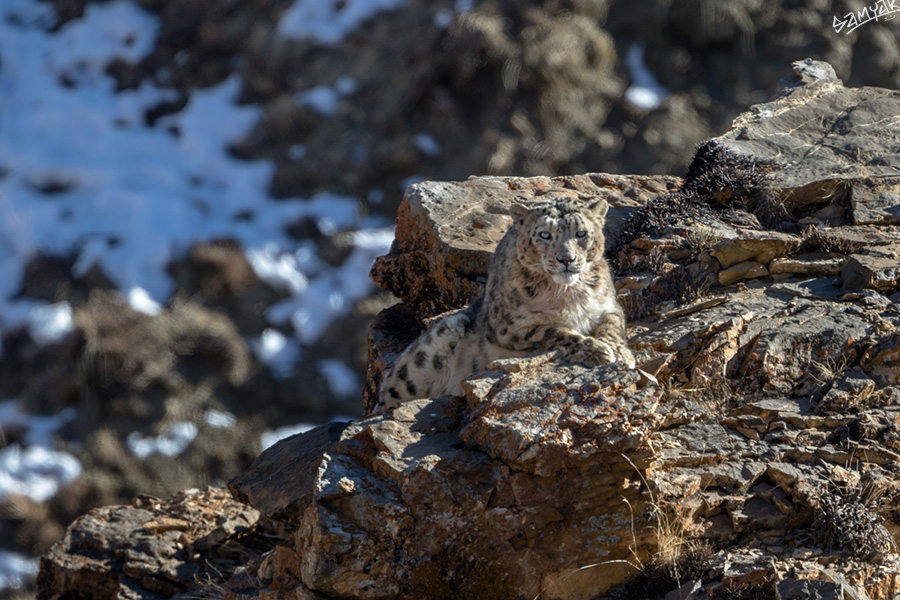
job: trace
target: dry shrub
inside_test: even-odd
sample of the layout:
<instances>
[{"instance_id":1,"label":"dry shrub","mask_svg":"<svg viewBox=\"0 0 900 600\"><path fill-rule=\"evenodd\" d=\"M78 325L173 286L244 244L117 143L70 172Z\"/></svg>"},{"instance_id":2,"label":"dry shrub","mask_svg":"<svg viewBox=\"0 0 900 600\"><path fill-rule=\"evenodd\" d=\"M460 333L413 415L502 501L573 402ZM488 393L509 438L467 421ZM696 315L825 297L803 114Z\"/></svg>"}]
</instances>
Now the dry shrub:
<instances>
[{"instance_id":1,"label":"dry shrub","mask_svg":"<svg viewBox=\"0 0 900 600\"><path fill-rule=\"evenodd\" d=\"M701 579L712 560L713 552L706 541L677 539L679 540L670 540L674 544L664 547L661 539L660 550L651 559L641 566L641 571L630 581L611 590L602 600L636 600L640 599L653 600L664 598L671 591L679 588L687 582Z\"/></svg>"},{"instance_id":2,"label":"dry shrub","mask_svg":"<svg viewBox=\"0 0 900 600\"><path fill-rule=\"evenodd\" d=\"M860 245L843 238L837 236L827 230L811 224L806 226L801 232L801 241L792 254L819 253L828 253L851 254L859 250Z\"/></svg>"},{"instance_id":3,"label":"dry shrub","mask_svg":"<svg viewBox=\"0 0 900 600\"><path fill-rule=\"evenodd\" d=\"M659 276L646 288L636 293L626 295L619 298L625 312L626 318L629 322L635 321L657 313L660 304L671 301L678 306L689 304L708 296L712 285L711 281L705 272L684 267L680 265Z\"/></svg>"},{"instance_id":4,"label":"dry shrub","mask_svg":"<svg viewBox=\"0 0 900 600\"><path fill-rule=\"evenodd\" d=\"M889 491L884 482L876 479L872 472L867 472L860 477L844 483L833 482L818 493L814 500L815 515L812 527L815 536L825 551L837 549L854 558L878 562L880 556L896 549L896 542L883 524L884 519L879 512L885 504L889 504Z\"/></svg>"}]
</instances>

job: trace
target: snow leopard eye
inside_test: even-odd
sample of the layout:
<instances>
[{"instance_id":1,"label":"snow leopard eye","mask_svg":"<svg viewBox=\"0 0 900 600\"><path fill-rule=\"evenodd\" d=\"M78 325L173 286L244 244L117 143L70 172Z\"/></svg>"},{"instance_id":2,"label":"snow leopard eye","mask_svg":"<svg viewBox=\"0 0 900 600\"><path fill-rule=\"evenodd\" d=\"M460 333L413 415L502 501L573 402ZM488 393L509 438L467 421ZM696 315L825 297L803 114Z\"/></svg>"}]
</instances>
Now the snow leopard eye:
<instances>
[{"instance_id":1,"label":"snow leopard eye","mask_svg":"<svg viewBox=\"0 0 900 600\"><path fill-rule=\"evenodd\" d=\"M544 231L538 233L538 235L540 239L544 240L548 240L552 237L551 236L550 232Z\"/></svg>"},{"instance_id":2,"label":"snow leopard eye","mask_svg":"<svg viewBox=\"0 0 900 600\"><path fill-rule=\"evenodd\" d=\"M580 230L576 232L576 237L579 238L583 238L587 236L587 231L585 230Z\"/></svg>"}]
</instances>

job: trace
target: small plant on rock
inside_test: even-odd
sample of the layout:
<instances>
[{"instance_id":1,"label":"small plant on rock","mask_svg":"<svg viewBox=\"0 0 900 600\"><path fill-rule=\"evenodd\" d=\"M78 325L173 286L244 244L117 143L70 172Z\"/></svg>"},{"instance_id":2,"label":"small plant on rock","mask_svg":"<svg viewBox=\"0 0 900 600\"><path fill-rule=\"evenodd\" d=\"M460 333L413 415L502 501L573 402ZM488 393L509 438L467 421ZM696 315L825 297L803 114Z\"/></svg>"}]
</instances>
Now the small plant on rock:
<instances>
[{"instance_id":1,"label":"small plant on rock","mask_svg":"<svg viewBox=\"0 0 900 600\"><path fill-rule=\"evenodd\" d=\"M806 226L801 232L801 238L793 254L813 253L817 252L826 253L851 254L859 249L853 243L832 233L827 229L812 224Z\"/></svg>"},{"instance_id":2,"label":"small plant on rock","mask_svg":"<svg viewBox=\"0 0 900 600\"><path fill-rule=\"evenodd\" d=\"M877 563L881 555L896 550L897 544L883 524L884 519L878 512L888 499L889 488L883 481L879 481L870 471L857 478L853 478L842 484L833 481L814 498L815 515L812 527L815 536L826 551L838 549L848 556Z\"/></svg>"}]
</instances>

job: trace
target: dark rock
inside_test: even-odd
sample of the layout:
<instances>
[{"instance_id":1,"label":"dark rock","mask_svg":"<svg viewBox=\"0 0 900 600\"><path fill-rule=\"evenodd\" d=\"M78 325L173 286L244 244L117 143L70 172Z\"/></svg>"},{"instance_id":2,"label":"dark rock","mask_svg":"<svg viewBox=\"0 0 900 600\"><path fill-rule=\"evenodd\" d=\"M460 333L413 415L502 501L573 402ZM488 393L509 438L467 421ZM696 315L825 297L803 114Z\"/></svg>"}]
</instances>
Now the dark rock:
<instances>
[{"instance_id":1,"label":"dark rock","mask_svg":"<svg viewBox=\"0 0 900 600\"><path fill-rule=\"evenodd\" d=\"M785 579L776 584L776 596L777 600L841 600L845 598L842 586L833 582L809 580Z\"/></svg>"},{"instance_id":2,"label":"dark rock","mask_svg":"<svg viewBox=\"0 0 900 600\"><path fill-rule=\"evenodd\" d=\"M841 271L844 289L850 291L856 291L866 288L885 290L895 288L900 280L900 268L896 257L888 257L864 255L851 255L844 262Z\"/></svg>"},{"instance_id":3,"label":"dark rock","mask_svg":"<svg viewBox=\"0 0 900 600\"><path fill-rule=\"evenodd\" d=\"M379 391L385 372L405 348L423 331L423 327L412 309L406 304L400 303L381 311L373 320L369 328L368 359L365 388L363 394L364 415L370 415L379 404Z\"/></svg>"},{"instance_id":4,"label":"dark rock","mask_svg":"<svg viewBox=\"0 0 900 600\"><path fill-rule=\"evenodd\" d=\"M220 240L215 242L199 244L192 247L184 258L170 264L169 269L180 295L204 306L224 311L244 336L259 336L268 325L265 316L266 308L287 296L265 283L257 276L239 244L230 240Z\"/></svg>"},{"instance_id":5,"label":"dark rock","mask_svg":"<svg viewBox=\"0 0 900 600\"><path fill-rule=\"evenodd\" d=\"M335 423L318 427L310 431L292 436L264 451L245 472L229 483L229 489L236 499L253 507L269 518L285 521L297 521L315 495L316 477L325 452L329 452L339 441L344 430L349 426L345 423ZM285 486L278 489L273 488L273 484Z\"/></svg>"}]
</instances>

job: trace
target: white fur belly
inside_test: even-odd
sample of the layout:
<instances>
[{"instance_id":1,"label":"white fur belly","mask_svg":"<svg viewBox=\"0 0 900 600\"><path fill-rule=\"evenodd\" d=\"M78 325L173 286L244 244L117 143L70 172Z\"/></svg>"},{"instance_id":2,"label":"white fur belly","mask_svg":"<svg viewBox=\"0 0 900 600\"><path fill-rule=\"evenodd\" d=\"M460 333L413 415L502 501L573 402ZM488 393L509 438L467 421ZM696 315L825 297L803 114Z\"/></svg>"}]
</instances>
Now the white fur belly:
<instances>
[{"instance_id":1,"label":"white fur belly","mask_svg":"<svg viewBox=\"0 0 900 600\"><path fill-rule=\"evenodd\" d=\"M542 307L548 321L569 329L573 329L582 335L591 335L601 318L605 315L617 311L619 307L614 296L610 294L591 294L589 290L571 288L559 297L554 298L551 305Z\"/></svg>"},{"instance_id":2,"label":"white fur belly","mask_svg":"<svg viewBox=\"0 0 900 600\"><path fill-rule=\"evenodd\" d=\"M614 297L610 294L603 297L592 295L578 302L568 302L563 309L559 311L558 317L560 325L574 330L583 335L590 336L603 316L618 311L618 306Z\"/></svg>"}]
</instances>

